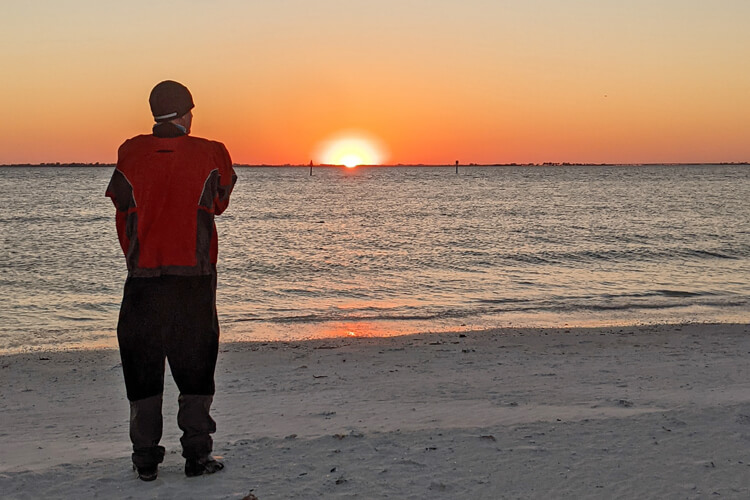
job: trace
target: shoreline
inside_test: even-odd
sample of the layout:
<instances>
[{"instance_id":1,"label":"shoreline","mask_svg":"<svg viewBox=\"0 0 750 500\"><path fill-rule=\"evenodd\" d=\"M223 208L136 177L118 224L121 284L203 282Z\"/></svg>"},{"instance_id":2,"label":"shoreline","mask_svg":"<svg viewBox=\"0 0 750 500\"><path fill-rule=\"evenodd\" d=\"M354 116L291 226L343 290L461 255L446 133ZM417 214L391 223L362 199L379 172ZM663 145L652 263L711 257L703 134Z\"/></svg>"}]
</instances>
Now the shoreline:
<instances>
[{"instance_id":1,"label":"shoreline","mask_svg":"<svg viewBox=\"0 0 750 500\"><path fill-rule=\"evenodd\" d=\"M252 491L258 498L349 498L367 493L368 498L604 498L623 497L700 498L716 493L736 498L749 495L747 443L750 439L750 324L690 324L587 328L516 328L389 337L348 337L299 341L221 343L216 375L214 454L223 456L228 469L214 476L187 480L182 473L176 416L176 389L169 373L165 384L164 439L167 455L158 480L150 484L139 482L130 469L130 447L127 430L128 410L117 350L41 351L0 356L0 408L7 422L0 434L0 488L8 498L191 496L240 499Z\"/></svg>"},{"instance_id":2,"label":"shoreline","mask_svg":"<svg viewBox=\"0 0 750 500\"><path fill-rule=\"evenodd\" d=\"M599 163L583 162L566 162L525 163L472 163L458 164L459 167L577 167L621 167L666 166L750 166L750 161L678 162L655 162L615 163L607 162ZM0 164L0 168L109 168L114 169L117 163L97 162L44 162L40 163L14 163ZM455 168L456 164L427 164L423 163L411 164L359 164L354 168L405 168L421 167L432 168ZM310 164L257 164L235 163L233 168L298 168L303 169L310 168ZM314 168L348 168L342 164L313 164Z\"/></svg>"},{"instance_id":3,"label":"shoreline","mask_svg":"<svg viewBox=\"0 0 750 500\"><path fill-rule=\"evenodd\" d=\"M421 335L434 336L458 334L475 335L520 332L548 332L572 330L578 331L610 329L698 326L741 326L746 324L738 320L736 315L725 321L712 318L703 322L671 320L636 322L627 321L617 322L602 322L595 320L564 323L557 325L547 322L520 322L504 326L485 326L481 324L461 325L444 324L432 329L428 326L429 322L421 322L420 328L393 326L393 321L365 321L331 322L326 326L297 326L285 329L281 327L275 331L278 338L271 338L270 328L261 329L261 332L248 332L232 326L221 325L220 347L235 344L264 344L271 343L288 344L343 339L378 339L407 338ZM41 355L65 352L118 351L116 329L105 331L86 332L95 339L87 342L65 342L54 348L44 344L31 346L0 348L0 358L24 354ZM306 336L302 336L299 331L306 331Z\"/></svg>"}]
</instances>

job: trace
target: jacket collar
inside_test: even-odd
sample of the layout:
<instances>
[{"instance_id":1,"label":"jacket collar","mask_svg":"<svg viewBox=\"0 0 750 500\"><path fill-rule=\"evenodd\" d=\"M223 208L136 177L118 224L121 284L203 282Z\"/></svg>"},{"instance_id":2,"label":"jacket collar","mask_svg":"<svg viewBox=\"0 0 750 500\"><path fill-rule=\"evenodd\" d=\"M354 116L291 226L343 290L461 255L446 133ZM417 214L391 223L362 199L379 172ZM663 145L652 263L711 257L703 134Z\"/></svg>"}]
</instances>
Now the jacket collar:
<instances>
[{"instance_id":1,"label":"jacket collar","mask_svg":"<svg viewBox=\"0 0 750 500\"><path fill-rule=\"evenodd\" d=\"M153 135L160 138L173 138L182 136L187 134L183 127L181 127L171 122L163 122L161 123L156 123L153 127Z\"/></svg>"}]
</instances>

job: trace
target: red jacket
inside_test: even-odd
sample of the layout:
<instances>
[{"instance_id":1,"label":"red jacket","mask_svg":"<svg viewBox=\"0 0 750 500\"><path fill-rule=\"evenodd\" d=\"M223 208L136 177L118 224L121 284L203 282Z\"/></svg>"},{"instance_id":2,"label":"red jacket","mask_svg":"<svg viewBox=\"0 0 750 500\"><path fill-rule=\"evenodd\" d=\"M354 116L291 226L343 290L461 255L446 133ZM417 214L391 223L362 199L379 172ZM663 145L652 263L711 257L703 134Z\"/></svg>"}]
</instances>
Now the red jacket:
<instances>
[{"instance_id":1,"label":"red jacket","mask_svg":"<svg viewBox=\"0 0 750 500\"><path fill-rule=\"evenodd\" d=\"M119 147L117 166L106 192L117 208L116 223L119 240L126 259L129 277L153 277L165 274L180 275L202 275L214 273L219 249L214 218L227 208L236 177L229 154L222 143L180 134L171 123L156 126L155 131L168 127L174 127L161 137L156 135L140 135L128 140Z\"/></svg>"}]
</instances>

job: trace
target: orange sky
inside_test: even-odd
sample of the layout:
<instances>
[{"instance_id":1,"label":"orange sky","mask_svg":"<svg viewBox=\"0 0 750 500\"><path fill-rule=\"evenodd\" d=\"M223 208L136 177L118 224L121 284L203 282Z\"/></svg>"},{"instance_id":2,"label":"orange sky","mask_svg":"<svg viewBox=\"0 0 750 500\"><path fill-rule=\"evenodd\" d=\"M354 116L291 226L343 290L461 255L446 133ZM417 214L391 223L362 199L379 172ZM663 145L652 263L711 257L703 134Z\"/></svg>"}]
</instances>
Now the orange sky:
<instances>
[{"instance_id":1,"label":"orange sky","mask_svg":"<svg viewBox=\"0 0 750 500\"><path fill-rule=\"evenodd\" d=\"M343 130L358 129L382 141L388 153L385 163L426 164L537 162L681 162L750 161L750 0L634 0L626 2L599 0L277 0L267 2L189 0L4 2L0 9L0 164L51 162L115 162L117 146L128 137L151 130L148 95L155 82L174 78L190 87L196 103L193 134L225 142L235 162L250 164L308 163L326 140Z\"/></svg>"}]
</instances>

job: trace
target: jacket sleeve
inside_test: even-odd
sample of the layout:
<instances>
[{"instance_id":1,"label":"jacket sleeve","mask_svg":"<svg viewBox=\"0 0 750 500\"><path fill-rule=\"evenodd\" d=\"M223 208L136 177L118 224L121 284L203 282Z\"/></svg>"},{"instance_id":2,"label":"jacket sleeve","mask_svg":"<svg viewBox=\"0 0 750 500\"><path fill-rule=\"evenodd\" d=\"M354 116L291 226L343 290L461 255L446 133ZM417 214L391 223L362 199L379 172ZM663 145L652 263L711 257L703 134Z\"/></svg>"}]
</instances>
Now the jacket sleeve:
<instances>
[{"instance_id":1,"label":"jacket sleeve","mask_svg":"<svg viewBox=\"0 0 750 500\"><path fill-rule=\"evenodd\" d=\"M229 153L224 145L220 143L218 144L219 152L219 160L220 164L219 169L219 184L214 202L214 213L219 216L228 207L231 193L237 180L236 174L233 168L231 159Z\"/></svg>"},{"instance_id":2,"label":"jacket sleeve","mask_svg":"<svg viewBox=\"0 0 750 500\"><path fill-rule=\"evenodd\" d=\"M135 207L135 202L133 198L133 190L131 185L127 178L120 170L116 169L107 188L105 195L111 199L116 208L116 227L119 241L124 253L127 253L130 242L127 233L127 221L130 210Z\"/></svg>"}]
</instances>

